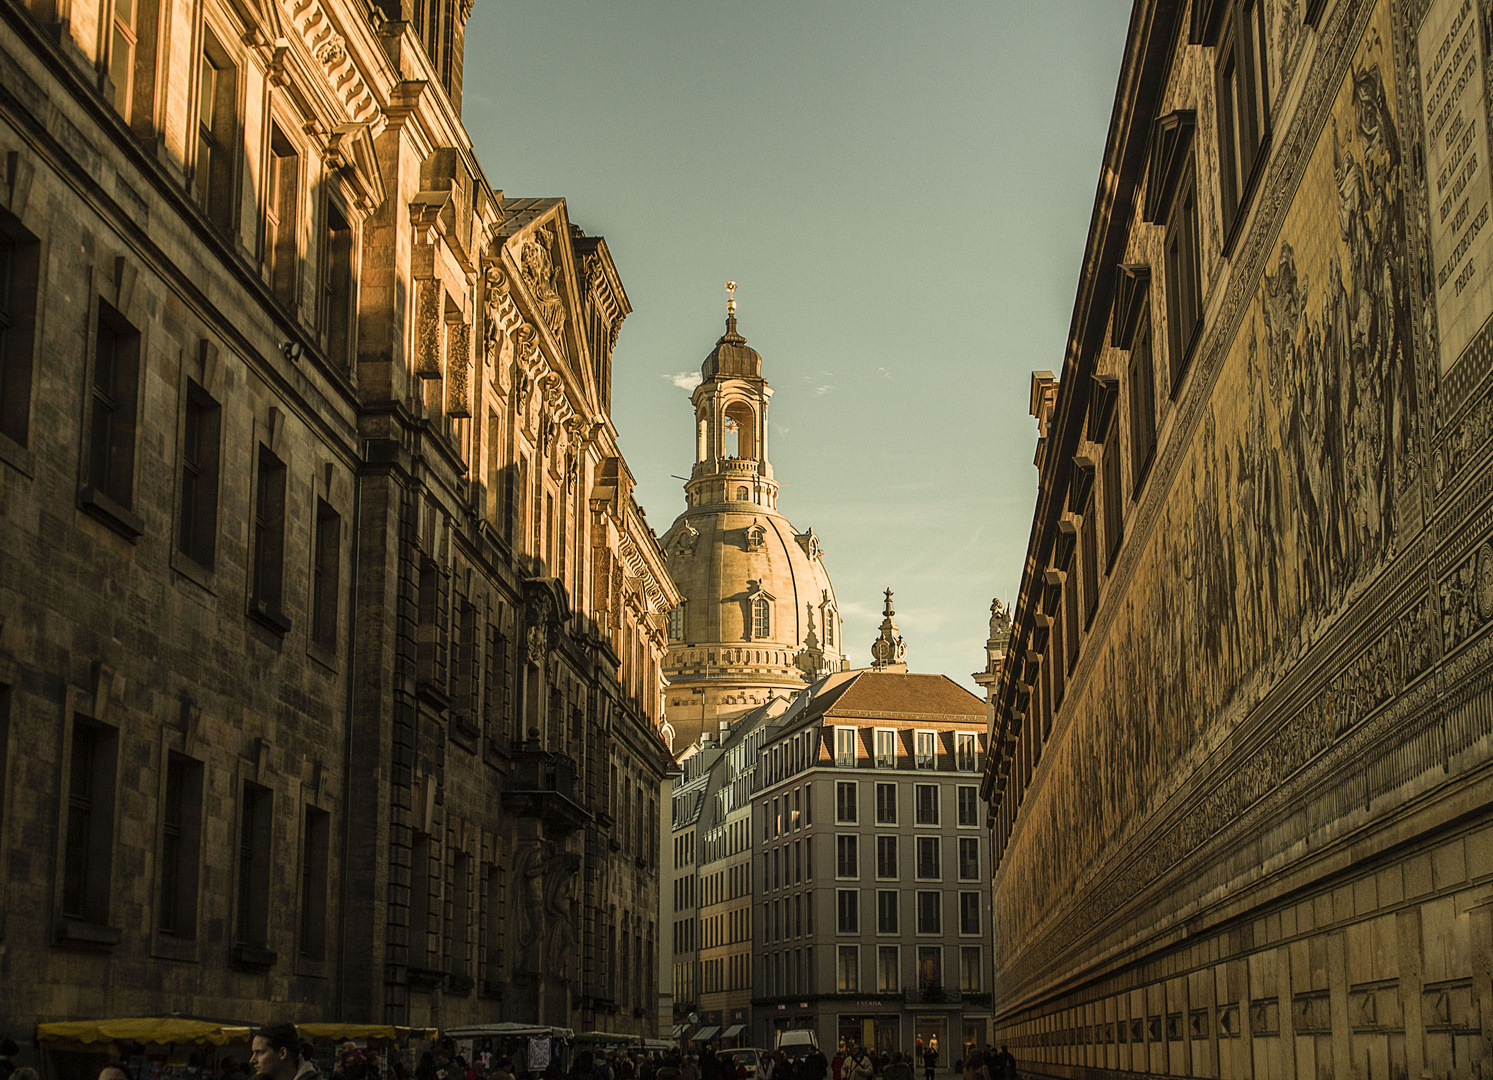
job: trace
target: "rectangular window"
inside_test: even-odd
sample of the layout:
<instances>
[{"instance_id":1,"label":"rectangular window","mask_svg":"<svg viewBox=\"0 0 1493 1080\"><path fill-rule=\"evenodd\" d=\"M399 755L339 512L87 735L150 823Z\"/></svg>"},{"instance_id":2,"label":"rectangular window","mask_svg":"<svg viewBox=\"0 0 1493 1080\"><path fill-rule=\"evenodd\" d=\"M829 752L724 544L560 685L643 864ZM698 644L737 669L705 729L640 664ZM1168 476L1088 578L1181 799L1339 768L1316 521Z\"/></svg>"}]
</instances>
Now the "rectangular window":
<instances>
[{"instance_id":1,"label":"rectangular window","mask_svg":"<svg viewBox=\"0 0 1493 1080\"><path fill-rule=\"evenodd\" d=\"M684 625L685 601L680 601L668 614L667 630L669 642L682 642L684 638Z\"/></svg>"},{"instance_id":2,"label":"rectangular window","mask_svg":"<svg viewBox=\"0 0 1493 1080\"><path fill-rule=\"evenodd\" d=\"M941 876L940 853L941 837L916 837L916 878L923 880L938 880Z\"/></svg>"},{"instance_id":3,"label":"rectangular window","mask_svg":"<svg viewBox=\"0 0 1493 1080\"><path fill-rule=\"evenodd\" d=\"M322 499L318 499L315 531L311 613L312 621L311 639L315 644L334 653L337 647L339 598L340 592L340 515Z\"/></svg>"},{"instance_id":4,"label":"rectangular window","mask_svg":"<svg viewBox=\"0 0 1493 1080\"><path fill-rule=\"evenodd\" d=\"M203 46L198 75L198 114L197 155L194 178L199 204L218 228L226 230L232 226L233 218L236 130L235 106L237 70L211 30L203 28Z\"/></svg>"},{"instance_id":5,"label":"rectangular window","mask_svg":"<svg viewBox=\"0 0 1493 1080\"><path fill-rule=\"evenodd\" d=\"M1263 5L1256 0L1239 0L1228 15L1216 53L1216 92L1224 232L1229 233L1242 210L1252 175L1263 150L1268 130L1268 113L1261 18Z\"/></svg>"},{"instance_id":6,"label":"rectangular window","mask_svg":"<svg viewBox=\"0 0 1493 1080\"><path fill-rule=\"evenodd\" d=\"M836 835L836 869L837 877L846 878L859 878L858 851L858 835Z\"/></svg>"},{"instance_id":7,"label":"rectangular window","mask_svg":"<svg viewBox=\"0 0 1493 1080\"><path fill-rule=\"evenodd\" d=\"M856 823L858 819L857 794L857 786L855 782L846 782L842 781L836 783L836 823Z\"/></svg>"},{"instance_id":8,"label":"rectangular window","mask_svg":"<svg viewBox=\"0 0 1493 1080\"><path fill-rule=\"evenodd\" d=\"M876 874L878 878L887 879L896 879L898 875L898 837L894 835L884 835L876 837L877 853L877 865Z\"/></svg>"},{"instance_id":9,"label":"rectangular window","mask_svg":"<svg viewBox=\"0 0 1493 1080\"><path fill-rule=\"evenodd\" d=\"M201 807L203 767L201 763L170 751L168 755L165 796L162 808L162 835L159 889L156 926L159 932L190 940L196 936Z\"/></svg>"},{"instance_id":10,"label":"rectangular window","mask_svg":"<svg viewBox=\"0 0 1493 1080\"><path fill-rule=\"evenodd\" d=\"M939 825L939 798L940 790L938 785L926 785L920 784L915 786L915 824L920 825Z\"/></svg>"},{"instance_id":11,"label":"rectangular window","mask_svg":"<svg viewBox=\"0 0 1493 1080\"><path fill-rule=\"evenodd\" d=\"M811 937L814 932L814 890L808 890L803 894L804 902L804 934ZM746 934L750 936L750 927Z\"/></svg>"},{"instance_id":12,"label":"rectangular window","mask_svg":"<svg viewBox=\"0 0 1493 1080\"><path fill-rule=\"evenodd\" d=\"M1085 626L1090 624L1097 608L1099 587L1099 573L1094 500L1091 496L1085 508L1082 518L1080 534Z\"/></svg>"},{"instance_id":13,"label":"rectangular window","mask_svg":"<svg viewBox=\"0 0 1493 1080\"><path fill-rule=\"evenodd\" d=\"M95 349L95 359L91 403L88 484L120 508L129 509L132 504L139 364L140 334L121 314L104 300L100 299Z\"/></svg>"},{"instance_id":14,"label":"rectangular window","mask_svg":"<svg viewBox=\"0 0 1493 1080\"><path fill-rule=\"evenodd\" d=\"M255 499L252 598L253 607L258 613L283 622L286 629L289 624L281 613L282 601L285 525L286 479L286 465L262 443L258 455Z\"/></svg>"},{"instance_id":15,"label":"rectangular window","mask_svg":"<svg viewBox=\"0 0 1493 1080\"><path fill-rule=\"evenodd\" d=\"M959 897L960 934L980 934L980 920L981 894L977 892L960 892Z\"/></svg>"},{"instance_id":16,"label":"rectangular window","mask_svg":"<svg viewBox=\"0 0 1493 1080\"><path fill-rule=\"evenodd\" d=\"M28 443L35 346L35 320L39 271L39 242L13 215L0 209L0 433L23 446Z\"/></svg>"},{"instance_id":17,"label":"rectangular window","mask_svg":"<svg viewBox=\"0 0 1493 1080\"><path fill-rule=\"evenodd\" d=\"M236 958L258 963L266 959L257 952L267 947L271 870L272 791L253 782L245 782L241 791L238 857L237 905L235 932Z\"/></svg>"},{"instance_id":18,"label":"rectangular window","mask_svg":"<svg viewBox=\"0 0 1493 1080\"><path fill-rule=\"evenodd\" d=\"M879 768L896 768L896 734L895 730L877 729L874 734L875 752L875 765Z\"/></svg>"},{"instance_id":19,"label":"rectangular window","mask_svg":"<svg viewBox=\"0 0 1493 1080\"><path fill-rule=\"evenodd\" d=\"M349 218L341 206L329 199L327 206L324 263L322 278L322 305L321 322L327 356L335 368L345 369L351 362L350 351L353 335L355 279L353 270L354 238Z\"/></svg>"},{"instance_id":20,"label":"rectangular window","mask_svg":"<svg viewBox=\"0 0 1493 1080\"><path fill-rule=\"evenodd\" d=\"M449 952L447 970L449 974L459 979L469 976L470 903L468 899L469 895L470 855L457 850L452 861L452 879L449 923L447 936Z\"/></svg>"},{"instance_id":21,"label":"rectangular window","mask_svg":"<svg viewBox=\"0 0 1493 1080\"><path fill-rule=\"evenodd\" d=\"M1155 399L1153 359L1149 316L1143 314L1131 345L1128 368L1129 374L1127 387L1131 442L1132 497L1138 493L1148 470L1155 447Z\"/></svg>"},{"instance_id":22,"label":"rectangular window","mask_svg":"<svg viewBox=\"0 0 1493 1080\"><path fill-rule=\"evenodd\" d=\"M964 992L978 992L982 991L981 961L980 957L981 951L980 946L965 946L960 948L960 989Z\"/></svg>"},{"instance_id":23,"label":"rectangular window","mask_svg":"<svg viewBox=\"0 0 1493 1080\"><path fill-rule=\"evenodd\" d=\"M837 891L837 933L860 933L858 904L859 894L858 890L850 890L842 889Z\"/></svg>"},{"instance_id":24,"label":"rectangular window","mask_svg":"<svg viewBox=\"0 0 1493 1080\"><path fill-rule=\"evenodd\" d=\"M1200 243L1194 168L1189 167L1173 199L1164 246L1167 302L1168 306L1170 393L1173 398L1179 391L1183 373L1201 322L1202 304L1200 273Z\"/></svg>"},{"instance_id":25,"label":"rectangular window","mask_svg":"<svg viewBox=\"0 0 1493 1080\"><path fill-rule=\"evenodd\" d=\"M859 948L854 945L842 945L837 947L837 990L842 993L859 991Z\"/></svg>"},{"instance_id":26,"label":"rectangular window","mask_svg":"<svg viewBox=\"0 0 1493 1080\"><path fill-rule=\"evenodd\" d=\"M880 946L877 951L878 959L878 981L877 988L878 992L895 992L899 990L899 950L897 946Z\"/></svg>"},{"instance_id":27,"label":"rectangular window","mask_svg":"<svg viewBox=\"0 0 1493 1080\"><path fill-rule=\"evenodd\" d=\"M181 497L178 551L207 570L214 567L217 522L221 421L221 409L218 403L195 382L189 379L185 403L181 460Z\"/></svg>"},{"instance_id":28,"label":"rectangular window","mask_svg":"<svg viewBox=\"0 0 1493 1080\"><path fill-rule=\"evenodd\" d=\"M918 951L919 988L925 991L936 988L941 989L943 985L942 974L942 949L938 946L919 946Z\"/></svg>"},{"instance_id":29,"label":"rectangular window","mask_svg":"<svg viewBox=\"0 0 1493 1080\"><path fill-rule=\"evenodd\" d=\"M1123 534L1124 501L1122 488L1120 452L1120 440L1112 435L1106 442L1101 459L1106 567L1112 566L1118 553ZM1061 641L1057 650L1061 653Z\"/></svg>"},{"instance_id":30,"label":"rectangular window","mask_svg":"<svg viewBox=\"0 0 1493 1080\"><path fill-rule=\"evenodd\" d=\"M134 87L133 81L137 40L136 19L137 9L135 0L115 0L113 7L111 45L109 59L109 74L113 89L114 105L127 125L130 121Z\"/></svg>"},{"instance_id":31,"label":"rectangular window","mask_svg":"<svg viewBox=\"0 0 1493 1080\"><path fill-rule=\"evenodd\" d=\"M893 783L877 783L876 788L876 824L897 824L897 785Z\"/></svg>"},{"instance_id":32,"label":"rectangular window","mask_svg":"<svg viewBox=\"0 0 1493 1080\"><path fill-rule=\"evenodd\" d=\"M325 959L326 943L330 813L308 805L305 809L304 833L302 851L299 951L303 958L314 961Z\"/></svg>"},{"instance_id":33,"label":"rectangular window","mask_svg":"<svg viewBox=\"0 0 1493 1080\"><path fill-rule=\"evenodd\" d=\"M915 768L920 769L932 770L936 768L936 733L931 731L919 731L914 734L915 750Z\"/></svg>"},{"instance_id":34,"label":"rectangular window","mask_svg":"<svg viewBox=\"0 0 1493 1080\"><path fill-rule=\"evenodd\" d=\"M117 730L80 716L74 720L69 780L62 907L64 915L100 925L108 923L111 885L117 739Z\"/></svg>"},{"instance_id":35,"label":"rectangular window","mask_svg":"<svg viewBox=\"0 0 1493 1080\"><path fill-rule=\"evenodd\" d=\"M958 872L960 880L979 880L979 838L968 837L959 837L959 867Z\"/></svg>"},{"instance_id":36,"label":"rectangular window","mask_svg":"<svg viewBox=\"0 0 1493 1080\"><path fill-rule=\"evenodd\" d=\"M1077 659L1079 638L1078 597L1078 585L1076 576L1071 574L1066 575L1062 589L1063 613L1062 626L1066 647L1066 667L1070 672Z\"/></svg>"},{"instance_id":37,"label":"rectangular window","mask_svg":"<svg viewBox=\"0 0 1493 1080\"><path fill-rule=\"evenodd\" d=\"M957 790L957 821L959 826L977 826L979 822L979 808L978 789L974 786L960 786Z\"/></svg>"},{"instance_id":38,"label":"rectangular window","mask_svg":"<svg viewBox=\"0 0 1493 1080\"><path fill-rule=\"evenodd\" d=\"M960 733L956 732L954 736L955 754L955 768L960 771L974 771L976 767L976 736L972 733Z\"/></svg>"},{"instance_id":39,"label":"rectangular window","mask_svg":"<svg viewBox=\"0 0 1493 1080\"><path fill-rule=\"evenodd\" d=\"M850 728L836 727L835 730L836 766L853 767L856 762L856 729Z\"/></svg>"},{"instance_id":40,"label":"rectangular window","mask_svg":"<svg viewBox=\"0 0 1493 1080\"><path fill-rule=\"evenodd\" d=\"M882 934L899 934L899 906L900 894L894 890L878 890L876 894L877 898L877 933Z\"/></svg>"},{"instance_id":41,"label":"rectangular window","mask_svg":"<svg viewBox=\"0 0 1493 1080\"><path fill-rule=\"evenodd\" d=\"M298 232L299 154L277 124L271 124L269 165L267 180L264 260L271 289L282 304L293 310L296 306L299 263Z\"/></svg>"},{"instance_id":42,"label":"rectangular window","mask_svg":"<svg viewBox=\"0 0 1493 1080\"><path fill-rule=\"evenodd\" d=\"M429 955L431 880L430 872L432 843L429 834L413 833L411 840L411 858L408 910L408 962L412 968L429 969Z\"/></svg>"}]
</instances>

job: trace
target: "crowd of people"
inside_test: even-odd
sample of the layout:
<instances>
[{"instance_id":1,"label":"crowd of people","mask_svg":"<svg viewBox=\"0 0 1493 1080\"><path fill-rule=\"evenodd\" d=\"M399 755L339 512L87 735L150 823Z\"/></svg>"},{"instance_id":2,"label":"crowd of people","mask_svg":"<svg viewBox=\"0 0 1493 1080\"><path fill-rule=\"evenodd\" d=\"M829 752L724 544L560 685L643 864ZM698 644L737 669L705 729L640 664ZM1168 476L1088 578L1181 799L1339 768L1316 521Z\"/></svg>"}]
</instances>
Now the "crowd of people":
<instances>
[{"instance_id":1,"label":"crowd of people","mask_svg":"<svg viewBox=\"0 0 1493 1080\"><path fill-rule=\"evenodd\" d=\"M471 1061L447 1041L422 1054L412 1076L398 1055L389 1056L394 1080L917 1080L914 1070L921 1063L924 1080L935 1080L939 1054L935 1041L907 1054L897 1050L874 1053L861 1045L841 1046L830 1060L816 1046L793 1056L782 1050L749 1053L705 1047L698 1054L617 1047L598 1052L583 1050L575 1053L568 1070L554 1057L542 1070L534 1070L504 1054L485 1054ZM254 1034L248 1062L227 1058L220 1063L218 1080L378 1080L378 1064L352 1041L341 1044L329 1079L317 1067L312 1046L300 1040L292 1023L265 1025ZM997 1052L968 1047L964 1057L953 1065L961 1080L1019 1080L1015 1059L1004 1046ZM9 1039L0 1043L0 1080L38 1080L35 1070L12 1064L19 1048ZM110 1062L100 1072L97 1080L132 1080L122 1063Z\"/></svg>"}]
</instances>

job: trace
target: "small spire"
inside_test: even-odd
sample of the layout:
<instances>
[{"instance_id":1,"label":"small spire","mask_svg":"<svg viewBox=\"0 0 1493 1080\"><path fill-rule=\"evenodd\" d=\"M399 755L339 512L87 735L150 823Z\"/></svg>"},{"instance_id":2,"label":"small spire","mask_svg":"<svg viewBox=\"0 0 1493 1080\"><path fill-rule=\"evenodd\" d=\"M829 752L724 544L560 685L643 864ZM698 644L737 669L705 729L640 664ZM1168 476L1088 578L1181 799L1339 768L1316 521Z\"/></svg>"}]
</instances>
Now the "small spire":
<instances>
[{"instance_id":1,"label":"small spire","mask_svg":"<svg viewBox=\"0 0 1493 1080\"><path fill-rule=\"evenodd\" d=\"M880 631L871 648L874 670L893 669L906 672L906 644L893 618L892 593L888 587L885 591L884 618L880 626Z\"/></svg>"},{"instance_id":2,"label":"small spire","mask_svg":"<svg viewBox=\"0 0 1493 1080\"><path fill-rule=\"evenodd\" d=\"M736 334L736 306L735 293L738 287L734 280L729 280L724 284L728 292L727 315L727 334Z\"/></svg>"}]
</instances>

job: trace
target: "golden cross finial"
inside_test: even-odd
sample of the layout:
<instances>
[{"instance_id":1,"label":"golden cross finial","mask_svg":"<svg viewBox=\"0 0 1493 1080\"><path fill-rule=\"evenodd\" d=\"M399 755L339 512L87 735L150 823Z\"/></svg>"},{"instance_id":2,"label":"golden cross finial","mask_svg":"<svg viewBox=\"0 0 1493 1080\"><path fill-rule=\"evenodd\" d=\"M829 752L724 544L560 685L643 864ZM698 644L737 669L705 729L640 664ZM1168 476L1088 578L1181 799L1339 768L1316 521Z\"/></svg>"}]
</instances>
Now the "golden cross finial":
<instances>
[{"instance_id":1,"label":"golden cross finial","mask_svg":"<svg viewBox=\"0 0 1493 1080\"><path fill-rule=\"evenodd\" d=\"M734 314L736 309L736 303L734 297L735 292L738 286L734 280L729 280L724 284L728 292L728 314Z\"/></svg>"}]
</instances>

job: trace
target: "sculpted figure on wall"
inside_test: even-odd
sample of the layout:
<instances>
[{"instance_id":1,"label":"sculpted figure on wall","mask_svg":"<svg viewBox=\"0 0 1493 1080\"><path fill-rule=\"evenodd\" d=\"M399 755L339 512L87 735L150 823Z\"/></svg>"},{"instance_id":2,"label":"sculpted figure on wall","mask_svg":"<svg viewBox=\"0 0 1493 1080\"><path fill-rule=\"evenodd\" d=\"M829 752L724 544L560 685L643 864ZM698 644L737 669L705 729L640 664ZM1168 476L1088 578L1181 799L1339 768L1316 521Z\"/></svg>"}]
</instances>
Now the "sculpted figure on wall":
<instances>
[{"instance_id":1,"label":"sculpted figure on wall","mask_svg":"<svg viewBox=\"0 0 1493 1080\"><path fill-rule=\"evenodd\" d=\"M566 318L564 304L555 283L556 273L552 255L553 234L545 227L536 230L524 243L521 250L521 266L525 282L545 324L559 340Z\"/></svg>"},{"instance_id":2,"label":"sculpted figure on wall","mask_svg":"<svg viewBox=\"0 0 1493 1080\"><path fill-rule=\"evenodd\" d=\"M1050 749L1054 781L1034 790L1021 810L1030 834L1014 849L1005 877L1026 912L1043 912L1073 891L1075 878L1187 779L1177 767L1213 726L1240 720L1392 553L1421 453L1421 402L1412 322L1399 129L1384 82L1387 13L1382 4L1340 87L1255 296L1242 320L1193 435L1172 466L1176 471L1145 549L1137 549L1127 605L1116 609L1091 675L1068 692L1083 697L1064 741ZM1422 670L1430 654L1420 632L1396 629L1382 641L1366 641L1349 679L1325 696L1321 732L1353 726L1387 701L1407 677L1409 656ZM1249 803L1237 792L1210 804L1207 816L1171 840L1177 853L1215 832ZM1311 727L1310 752L1326 747L1318 727ZM1026 931L1018 914L1010 926L1016 943ZM1316 208L1323 203L1337 211L1324 222Z\"/></svg>"}]
</instances>

